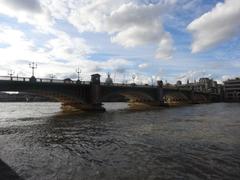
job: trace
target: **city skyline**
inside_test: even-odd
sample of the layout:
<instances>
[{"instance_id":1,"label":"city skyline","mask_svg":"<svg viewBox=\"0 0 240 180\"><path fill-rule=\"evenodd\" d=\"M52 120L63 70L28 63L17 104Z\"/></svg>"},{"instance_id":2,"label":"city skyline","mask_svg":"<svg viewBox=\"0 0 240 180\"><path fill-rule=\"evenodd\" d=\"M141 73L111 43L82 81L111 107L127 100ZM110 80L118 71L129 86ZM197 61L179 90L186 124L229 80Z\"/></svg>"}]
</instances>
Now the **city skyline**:
<instances>
[{"instance_id":1,"label":"city skyline","mask_svg":"<svg viewBox=\"0 0 240 180\"><path fill-rule=\"evenodd\" d=\"M77 78L76 68L80 67L82 78L87 80L90 74L99 73L105 77L107 72L112 73L116 81L121 81L125 78L131 80L131 74L137 74L137 81L151 82L151 77L168 81L173 83L179 80L185 81L189 79L192 81L201 77L213 78L219 81L238 76L240 68L240 42L239 31L240 2L236 0L206 0L185 0L181 1L173 0L122 0L118 1L104 0L95 1L89 0L85 1L81 0L31 0L13 1L0 0L0 60L1 75L7 75L10 69L20 76L30 76L31 74L28 64L33 61L38 63L38 68L35 76L48 77L53 74L59 78Z\"/></svg>"}]
</instances>

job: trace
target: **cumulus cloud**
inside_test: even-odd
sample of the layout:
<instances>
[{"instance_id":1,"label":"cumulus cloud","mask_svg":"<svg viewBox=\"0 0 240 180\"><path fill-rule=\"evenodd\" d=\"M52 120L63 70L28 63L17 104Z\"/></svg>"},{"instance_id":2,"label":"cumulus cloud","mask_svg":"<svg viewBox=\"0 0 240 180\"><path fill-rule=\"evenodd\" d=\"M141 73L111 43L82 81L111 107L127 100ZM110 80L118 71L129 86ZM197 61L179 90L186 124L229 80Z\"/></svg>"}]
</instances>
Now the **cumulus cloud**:
<instances>
[{"instance_id":1,"label":"cumulus cloud","mask_svg":"<svg viewBox=\"0 0 240 180\"><path fill-rule=\"evenodd\" d=\"M53 19L50 15L48 8L42 6L42 5L39 0L0 0L0 14L2 14L15 18L21 23L26 23L34 25L40 27L46 27L53 24Z\"/></svg>"},{"instance_id":2,"label":"cumulus cloud","mask_svg":"<svg viewBox=\"0 0 240 180\"><path fill-rule=\"evenodd\" d=\"M240 16L240 1L238 0L226 0L222 3L217 3L215 7L210 11L204 14L200 17L191 22L187 27L187 30L191 32L193 35L192 52L194 53L202 51L214 46L234 36L235 35L239 34L240 24L239 18Z\"/></svg>"},{"instance_id":3,"label":"cumulus cloud","mask_svg":"<svg viewBox=\"0 0 240 180\"><path fill-rule=\"evenodd\" d=\"M53 35L49 39L45 41L43 46L39 46L35 39L27 36L27 34L19 30L6 25L0 24L0 60L0 75L7 75L8 71L11 69L15 70L15 75L17 74L20 76L25 76L29 77L31 72L28 66L28 62L34 61L38 63L38 67L36 71L36 77L49 77L49 70L58 78L67 78L65 77L77 78L75 70L78 65L82 72L81 76L83 80L89 80L90 74L95 73L99 73L105 76L105 72L112 72L123 73L133 63L126 59L114 58L103 61L96 61L90 60L85 57L94 51L89 47L84 40L78 37L71 37L66 33L58 30L52 29L49 32Z\"/></svg>"},{"instance_id":4,"label":"cumulus cloud","mask_svg":"<svg viewBox=\"0 0 240 180\"><path fill-rule=\"evenodd\" d=\"M234 79L236 77L232 75L223 75L221 78L222 83L224 81L226 81L230 79Z\"/></svg>"},{"instance_id":5,"label":"cumulus cloud","mask_svg":"<svg viewBox=\"0 0 240 180\"><path fill-rule=\"evenodd\" d=\"M173 41L169 33L165 33L159 43L159 48L157 50L155 57L158 59L170 59L172 57L173 47Z\"/></svg>"},{"instance_id":6,"label":"cumulus cloud","mask_svg":"<svg viewBox=\"0 0 240 180\"><path fill-rule=\"evenodd\" d=\"M92 63L85 59L84 56L92 52L91 48L87 46L83 39L75 37L71 37L65 33L60 31L53 30L54 36L44 42L45 46L40 46L36 41L36 39L28 37L25 33L17 29L12 28L12 27L0 24L0 41L2 45L0 49L0 66L4 66L10 69L18 70L17 74L27 75L29 71L28 68L28 63L32 61L36 61L41 68L39 70L43 76L49 73L49 69L51 69L52 73L58 73L60 72L64 74L75 69L76 65L80 64L84 64L84 68L87 69ZM6 69L1 69L0 71L1 75L6 74ZM64 63L61 61L64 60Z\"/></svg>"},{"instance_id":7,"label":"cumulus cloud","mask_svg":"<svg viewBox=\"0 0 240 180\"><path fill-rule=\"evenodd\" d=\"M16 10L25 10L33 12L37 12L37 13L41 12L42 9L41 8L40 4L38 0L20 0L22 1L16 0L1 0L1 3L5 4L10 7Z\"/></svg>"},{"instance_id":8,"label":"cumulus cloud","mask_svg":"<svg viewBox=\"0 0 240 180\"><path fill-rule=\"evenodd\" d=\"M112 43L115 43L127 48L148 44L157 44L158 46L155 57L161 59L166 59L171 57L172 51L172 40L170 34L165 31L162 24L161 19L163 15L171 5L175 4L176 0L144 1L121 0L117 1L107 0L41 0L0 0L0 13L12 17L16 18L18 22L31 24L39 28L44 32L49 33L49 27L53 27L57 20L63 20L71 24L77 28L79 32L105 32L109 34Z\"/></svg>"},{"instance_id":9,"label":"cumulus cloud","mask_svg":"<svg viewBox=\"0 0 240 180\"><path fill-rule=\"evenodd\" d=\"M160 50L157 51L156 58L170 58L172 51L172 41L170 35L164 29L162 25L161 19L161 15L165 13L169 6L174 2L172 1L165 1L159 2L155 4L140 4L133 1L122 0L114 2L109 0L97 0L95 1L90 1L81 7L77 9L71 11L69 18L69 22L73 24L80 31L106 32L110 34L112 42L119 44L125 47L135 47L140 45L149 44L158 44ZM162 47L167 44L168 48Z\"/></svg>"},{"instance_id":10,"label":"cumulus cloud","mask_svg":"<svg viewBox=\"0 0 240 180\"><path fill-rule=\"evenodd\" d=\"M200 79L201 78L205 77L208 78L212 78L213 75L212 74L207 72L203 70L190 70L182 74L175 79L180 80L181 80L181 81L186 83L189 79L190 82L194 82L196 79L196 81Z\"/></svg>"},{"instance_id":11,"label":"cumulus cloud","mask_svg":"<svg viewBox=\"0 0 240 180\"><path fill-rule=\"evenodd\" d=\"M149 67L149 64L145 63L141 64L140 64L137 66L141 69L145 69Z\"/></svg>"},{"instance_id":12,"label":"cumulus cloud","mask_svg":"<svg viewBox=\"0 0 240 180\"><path fill-rule=\"evenodd\" d=\"M93 52L92 48L89 47L91 46L88 46L84 39L77 37L72 37L66 33L65 32L52 29L52 30L48 31L51 32L54 36L54 38L52 38L46 42L45 48L46 48L45 52L46 52L51 56L57 59L71 60L72 61L79 59L83 59L83 57Z\"/></svg>"},{"instance_id":13,"label":"cumulus cloud","mask_svg":"<svg viewBox=\"0 0 240 180\"><path fill-rule=\"evenodd\" d=\"M52 60L64 59L65 60L77 61L79 59L83 59L84 56L93 52L93 51L87 44L84 39L77 37L71 37L66 33L62 31L52 29L49 33L52 33L52 37L45 41L44 41L43 45L39 45L34 37L28 37L23 31L16 29L12 28L12 27L0 24L0 42L5 45L5 47L0 48L1 56L5 58L12 61L22 59L20 60L29 59L38 59L42 61L47 60L43 62L48 62L47 59Z\"/></svg>"},{"instance_id":14,"label":"cumulus cloud","mask_svg":"<svg viewBox=\"0 0 240 180\"><path fill-rule=\"evenodd\" d=\"M28 39L22 31L15 29L12 28L8 26L0 25L0 42L6 45L5 46L4 48L0 48L0 55L2 60L1 63L5 62L8 63L9 63L10 60L12 62L17 59L25 59L26 57L27 56L32 57L32 56L31 52L34 51L35 47L34 42Z\"/></svg>"}]
</instances>

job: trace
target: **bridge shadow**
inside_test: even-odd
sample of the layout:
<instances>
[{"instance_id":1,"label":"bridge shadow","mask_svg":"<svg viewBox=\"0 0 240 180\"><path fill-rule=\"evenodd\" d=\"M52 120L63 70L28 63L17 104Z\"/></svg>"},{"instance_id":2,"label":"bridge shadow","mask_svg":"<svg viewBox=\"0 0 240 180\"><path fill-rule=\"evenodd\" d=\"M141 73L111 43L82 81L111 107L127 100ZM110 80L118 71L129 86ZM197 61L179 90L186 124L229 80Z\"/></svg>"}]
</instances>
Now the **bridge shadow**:
<instances>
[{"instance_id":1,"label":"bridge shadow","mask_svg":"<svg viewBox=\"0 0 240 180\"><path fill-rule=\"evenodd\" d=\"M0 159L0 179L3 180L23 180L15 171L4 162Z\"/></svg>"}]
</instances>

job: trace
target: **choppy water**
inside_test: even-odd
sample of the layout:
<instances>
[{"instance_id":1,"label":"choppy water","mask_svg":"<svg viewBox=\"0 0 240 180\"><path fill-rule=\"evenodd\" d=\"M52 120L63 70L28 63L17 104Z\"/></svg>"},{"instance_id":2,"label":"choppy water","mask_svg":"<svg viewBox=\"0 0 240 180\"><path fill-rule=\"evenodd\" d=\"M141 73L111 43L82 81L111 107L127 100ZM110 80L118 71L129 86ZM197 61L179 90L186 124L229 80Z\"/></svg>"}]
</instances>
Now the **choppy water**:
<instances>
[{"instance_id":1,"label":"choppy water","mask_svg":"<svg viewBox=\"0 0 240 180\"><path fill-rule=\"evenodd\" d=\"M109 111L105 113L91 114L84 113L80 114L62 114L58 103L0 103L0 158L15 170L23 179L40 180L57 180L106 179L210 179L225 179L236 180L240 179L240 104L209 104L143 111L133 111L126 109L126 104L107 104Z\"/></svg>"}]
</instances>

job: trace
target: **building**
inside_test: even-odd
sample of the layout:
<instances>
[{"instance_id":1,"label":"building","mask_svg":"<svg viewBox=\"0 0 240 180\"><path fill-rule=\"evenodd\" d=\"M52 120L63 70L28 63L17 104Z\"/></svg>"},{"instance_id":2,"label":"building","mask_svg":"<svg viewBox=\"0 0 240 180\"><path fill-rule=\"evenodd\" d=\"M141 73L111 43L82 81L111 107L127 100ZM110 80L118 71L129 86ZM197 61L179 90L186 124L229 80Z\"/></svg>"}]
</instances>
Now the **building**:
<instances>
[{"instance_id":1,"label":"building","mask_svg":"<svg viewBox=\"0 0 240 180\"><path fill-rule=\"evenodd\" d=\"M240 102L240 78L236 78L234 79L230 79L224 82L224 100L230 102Z\"/></svg>"},{"instance_id":2,"label":"building","mask_svg":"<svg viewBox=\"0 0 240 180\"><path fill-rule=\"evenodd\" d=\"M113 81L111 77L110 78L110 73L108 73L107 76L108 76L105 81L105 84L108 85L113 85Z\"/></svg>"},{"instance_id":3,"label":"building","mask_svg":"<svg viewBox=\"0 0 240 180\"><path fill-rule=\"evenodd\" d=\"M66 78L65 80L64 78L64 83L73 83L73 82L70 78Z\"/></svg>"},{"instance_id":4,"label":"building","mask_svg":"<svg viewBox=\"0 0 240 180\"><path fill-rule=\"evenodd\" d=\"M183 83L179 80L176 82L176 86L181 86L182 84Z\"/></svg>"},{"instance_id":5,"label":"building","mask_svg":"<svg viewBox=\"0 0 240 180\"><path fill-rule=\"evenodd\" d=\"M177 82L176 86L185 87L191 89L193 89L195 91L211 93L221 94L222 92L222 85L218 84L217 82L212 79L206 78L200 78L198 82L194 81L196 82L191 83L188 81L187 80L187 84L180 85L180 84L181 83Z\"/></svg>"}]
</instances>

